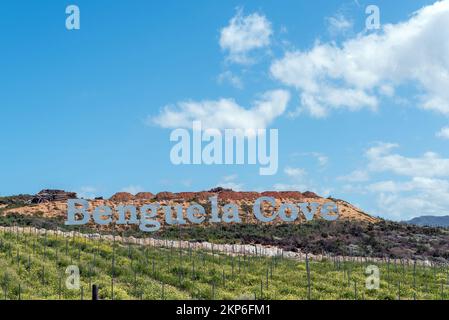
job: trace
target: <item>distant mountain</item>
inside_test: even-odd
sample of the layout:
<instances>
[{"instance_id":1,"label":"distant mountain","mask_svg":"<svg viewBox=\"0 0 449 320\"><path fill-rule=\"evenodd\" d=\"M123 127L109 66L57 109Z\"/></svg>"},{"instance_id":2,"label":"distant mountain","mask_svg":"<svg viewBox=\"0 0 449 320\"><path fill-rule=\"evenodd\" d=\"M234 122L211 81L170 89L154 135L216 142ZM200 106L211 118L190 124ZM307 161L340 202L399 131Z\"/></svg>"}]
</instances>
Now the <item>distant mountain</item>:
<instances>
[{"instance_id":1,"label":"distant mountain","mask_svg":"<svg viewBox=\"0 0 449 320\"><path fill-rule=\"evenodd\" d=\"M417 217L405 222L407 223L416 225L421 226L443 227L449 227L449 216L420 216L422 217Z\"/></svg>"}]
</instances>

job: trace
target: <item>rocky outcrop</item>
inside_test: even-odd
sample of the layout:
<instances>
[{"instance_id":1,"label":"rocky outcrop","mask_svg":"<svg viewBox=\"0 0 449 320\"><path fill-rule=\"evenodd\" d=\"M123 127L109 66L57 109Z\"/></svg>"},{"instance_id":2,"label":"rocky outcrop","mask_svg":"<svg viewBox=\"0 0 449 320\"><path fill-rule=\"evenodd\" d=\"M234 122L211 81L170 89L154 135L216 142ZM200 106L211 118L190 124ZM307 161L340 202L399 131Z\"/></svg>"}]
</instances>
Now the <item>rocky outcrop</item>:
<instances>
[{"instance_id":1,"label":"rocky outcrop","mask_svg":"<svg viewBox=\"0 0 449 320\"><path fill-rule=\"evenodd\" d=\"M182 192L178 193L174 193L172 196L174 197L172 198L178 200L191 201L198 201L199 199L198 200L199 193L197 192ZM163 199L166 200L171 200L169 199Z\"/></svg>"},{"instance_id":2,"label":"rocky outcrop","mask_svg":"<svg viewBox=\"0 0 449 320\"><path fill-rule=\"evenodd\" d=\"M243 201L241 200L253 201L262 196L261 195L261 194L257 192L242 192L228 191L224 191L219 193L218 192L218 196L219 200L225 201L229 201L233 200L234 201Z\"/></svg>"},{"instance_id":3,"label":"rocky outcrop","mask_svg":"<svg viewBox=\"0 0 449 320\"><path fill-rule=\"evenodd\" d=\"M131 194L127 192L121 192L114 194L110 199L111 201L118 202L125 202L134 200L134 196Z\"/></svg>"},{"instance_id":4,"label":"rocky outcrop","mask_svg":"<svg viewBox=\"0 0 449 320\"><path fill-rule=\"evenodd\" d=\"M172 200L176 198L174 194L171 192L158 192L160 193L156 194L155 198L157 201L166 200Z\"/></svg>"},{"instance_id":5,"label":"rocky outcrop","mask_svg":"<svg viewBox=\"0 0 449 320\"><path fill-rule=\"evenodd\" d=\"M301 194L306 198L321 198L318 195L313 192L309 191L307 191Z\"/></svg>"},{"instance_id":6,"label":"rocky outcrop","mask_svg":"<svg viewBox=\"0 0 449 320\"><path fill-rule=\"evenodd\" d=\"M218 196L218 199L222 201L253 201L262 196L271 197L280 200L287 200L285 199L297 200L321 198L313 192L307 191L303 193L295 191L266 191L261 193L257 192L248 192L234 191L231 189L226 189L218 187L208 191L194 192L178 192L180 193L162 192L159 193L153 198L158 201L171 200L196 201L207 200L213 196Z\"/></svg>"},{"instance_id":7,"label":"rocky outcrop","mask_svg":"<svg viewBox=\"0 0 449 320\"><path fill-rule=\"evenodd\" d=\"M36 194L31 200L31 203L36 204L59 201L65 201L71 199L75 199L77 198L77 194L73 192L67 192L63 190L55 190L45 189Z\"/></svg>"},{"instance_id":8,"label":"rocky outcrop","mask_svg":"<svg viewBox=\"0 0 449 320\"><path fill-rule=\"evenodd\" d=\"M135 199L142 200L150 200L154 198L156 196L150 192L141 192L137 193L134 197Z\"/></svg>"}]
</instances>

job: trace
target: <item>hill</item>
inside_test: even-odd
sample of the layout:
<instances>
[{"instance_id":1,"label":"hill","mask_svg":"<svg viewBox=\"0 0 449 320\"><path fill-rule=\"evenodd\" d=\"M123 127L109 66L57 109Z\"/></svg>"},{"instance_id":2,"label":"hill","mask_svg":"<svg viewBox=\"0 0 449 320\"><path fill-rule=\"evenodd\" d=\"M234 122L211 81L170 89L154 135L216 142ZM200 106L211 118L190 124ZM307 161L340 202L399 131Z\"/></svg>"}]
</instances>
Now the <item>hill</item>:
<instances>
[{"instance_id":1,"label":"hill","mask_svg":"<svg viewBox=\"0 0 449 320\"><path fill-rule=\"evenodd\" d=\"M449 227L449 216L422 216L420 217L416 217L408 221L406 221L406 223L420 226L443 227Z\"/></svg>"},{"instance_id":2,"label":"hill","mask_svg":"<svg viewBox=\"0 0 449 320\"><path fill-rule=\"evenodd\" d=\"M239 213L242 218L244 224L260 224L252 213L252 208L255 200L261 197L270 197L274 198L276 203L274 209L278 210L283 203L290 203L294 204L299 203L312 202L319 203L318 212L322 205L331 201L336 203L339 208L339 220L354 220L372 223L378 220L347 202L339 199L321 197L312 192L283 191L279 192L275 191L255 192L239 192L228 189L219 188L215 188L208 191L194 192L181 192L177 193L167 192L160 192L155 195L149 192L142 192L135 195L124 192L115 193L110 199L96 198L98 199L88 200L91 207L106 206L113 208L119 205L132 205L139 207L153 202L157 202L162 206L175 206L181 204L184 212L188 206L194 202L203 205L206 210L206 216L211 211L209 199L215 196L218 198L218 203L222 206L231 203L236 204L239 209ZM59 190L54 190L53 194L48 190L44 190L46 195L51 193L52 197L46 199L38 196L44 193L41 191L31 201L26 201L21 197L9 197L2 209L4 214L15 214L37 216L49 218L67 217L67 199L61 200L52 200L57 199L73 193L69 193ZM162 219L164 212L162 208L158 212L158 219L165 227L165 221ZM307 219L301 214L296 223L303 223ZM278 224L282 222L278 217L273 222L273 224ZM34 203L36 198L40 200L38 203Z\"/></svg>"},{"instance_id":3,"label":"hill","mask_svg":"<svg viewBox=\"0 0 449 320\"><path fill-rule=\"evenodd\" d=\"M206 242L228 244L259 244L296 252L315 254L329 253L334 255L427 260L446 262L449 258L449 230L442 228L417 226L374 218L347 202L337 199L320 197L312 192L239 192L218 188L203 192L186 192L178 193L162 192L155 194L147 192L134 195L127 193L119 193L108 199L100 199L88 200L91 206L107 205L112 207L122 204L132 204L137 206L154 202L172 206L181 204L184 208L192 202L205 203L206 212L211 209L207 207L207 199L215 194L221 203L235 202L241 211L242 223L236 224L226 224L206 223L199 225L188 224L181 227L176 225L165 225L158 231L150 234L140 231L136 225L117 225L101 226L91 223L86 225L73 227L64 225L67 215L67 203L63 201L47 201L37 204L31 204L28 197L8 197L0 207L0 226L33 226L39 228L68 231L75 230L86 233L112 234L142 238L154 237L160 239L187 240L193 242ZM252 214L252 201L262 195L275 197L277 207L286 202L313 202L322 203L333 201L339 205L340 217L337 221L326 221L319 219L311 221L299 219L293 223L278 221L268 224L258 221Z\"/></svg>"}]
</instances>

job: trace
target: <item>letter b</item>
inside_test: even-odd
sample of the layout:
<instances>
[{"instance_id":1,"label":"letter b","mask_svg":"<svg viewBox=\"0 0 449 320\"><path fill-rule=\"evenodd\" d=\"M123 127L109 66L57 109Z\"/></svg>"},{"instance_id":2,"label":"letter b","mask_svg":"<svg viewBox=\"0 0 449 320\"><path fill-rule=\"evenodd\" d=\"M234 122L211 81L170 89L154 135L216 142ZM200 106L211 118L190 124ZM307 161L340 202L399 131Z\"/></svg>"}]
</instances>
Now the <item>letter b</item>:
<instances>
[{"instance_id":1,"label":"letter b","mask_svg":"<svg viewBox=\"0 0 449 320\"><path fill-rule=\"evenodd\" d=\"M65 221L65 225L83 225L89 222L90 218L90 215L87 211L89 205L87 201L83 199L70 199L67 201L68 209L67 221ZM76 215L80 214L84 217L80 220L76 220ZM83 207L81 208L77 208L76 204L77 205L81 205Z\"/></svg>"}]
</instances>

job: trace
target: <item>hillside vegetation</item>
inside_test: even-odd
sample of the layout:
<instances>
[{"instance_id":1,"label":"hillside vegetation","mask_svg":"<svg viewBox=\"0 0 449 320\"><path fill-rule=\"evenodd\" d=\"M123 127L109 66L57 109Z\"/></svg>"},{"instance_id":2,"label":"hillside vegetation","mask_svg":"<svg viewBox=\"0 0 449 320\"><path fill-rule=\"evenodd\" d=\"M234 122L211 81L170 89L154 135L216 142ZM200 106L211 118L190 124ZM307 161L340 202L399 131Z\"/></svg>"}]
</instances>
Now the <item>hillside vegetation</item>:
<instances>
[{"instance_id":1,"label":"hillside vegetation","mask_svg":"<svg viewBox=\"0 0 449 320\"><path fill-rule=\"evenodd\" d=\"M276 246L287 251L299 251L305 253L320 254L325 253L344 256L384 257L406 259L431 260L442 263L448 262L449 256L449 229L432 227L423 227L382 220L376 223L367 223L359 221L344 220L331 222L322 220L317 220L306 223L270 225L262 224L245 224L196 226L192 225L180 228L175 226L165 228L155 233L143 233L135 226L117 234L125 236L144 237L152 237L164 239L199 241L205 241L216 243L258 244ZM68 231L75 230L87 233L97 233L110 234L115 231L107 230L99 230L89 225L74 228L65 225L63 216L49 217L38 215L26 215L11 213L2 216L0 211L0 226L30 226L54 230L58 229Z\"/></svg>"},{"instance_id":2,"label":"hillside vegetation","mask_svg":"<svg viewBox=\"0 0 449 320\"><path fill-rule=\"evenodd\" d=\"M95 284L100 286L99 294L101 299L374 299L449 299L447 266L427 267L416 265L371 262L329 259L321 261L295 261L281 257L240 256L188 249L182 250L174 247L160 248L81 238L47 234L24 233L0 231L0 284L4 299L90 299L90 285ZM80 268L81 286L80 290L70 290L65 287L66 269L71 264ZM380 290L368 290L365 285L367 277L365 273L367 265L377 265L380 269Z\"/></svg>"}]
</instances>

